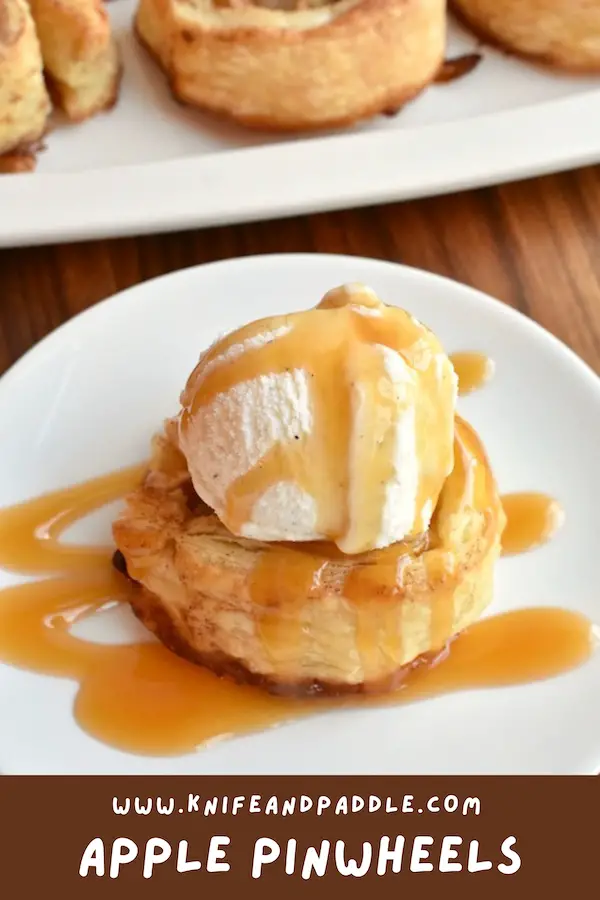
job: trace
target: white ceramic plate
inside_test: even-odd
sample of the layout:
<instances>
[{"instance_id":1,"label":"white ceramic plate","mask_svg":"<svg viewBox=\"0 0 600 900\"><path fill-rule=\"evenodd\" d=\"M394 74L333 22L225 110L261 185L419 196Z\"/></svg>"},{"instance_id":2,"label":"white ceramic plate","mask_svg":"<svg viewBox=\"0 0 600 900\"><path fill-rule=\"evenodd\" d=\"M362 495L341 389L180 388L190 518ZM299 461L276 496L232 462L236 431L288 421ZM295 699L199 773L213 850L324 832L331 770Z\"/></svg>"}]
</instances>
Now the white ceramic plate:
<instances>
[{"instance_id":1,"label":"white ceramic plate","mask_svg":"<svg viewBox=\"0 0 600 900\"><path fill-rule=\"evenodd\" d=\"M600 159L600 79L556 74L485 48L483 62L473 73L450 84L434 86L395 118L381 117L363 126L333 135L279 138L220 123L172 101L164 79L131 35L131 21L136 0L115 0L108 6L123 52L125 71L121 97L115 110L77 126L58 126L49 136L35 174L0 177L0 210L10 209L10 215L0 217L0 246L129 234L244 221L409 198L487 184L580 165ZM474 39L453 24L449 34L448 56L477 49Z\"/></svg>"},{"instance_id":2,"label":"white ceramic plate","mask_svg":"<svg viewBox=\"0 0 600 900\"><path fill-rule=\"evenodd\" d=\"M0 507L146 458L150 434L176 409L179 392L201 349L219 334L256 317L313 306L328 288L349 281L365 281L388 301L408 308L436 330L449 352L475 348L489 354L497 364L495 380L481 392L462 399L460 405L487 445L502 491L540 490L560 498L566 508L566 523L555 541L528 555L500 560L493 613L531 605L564 605L600 621L600 560L596 530L600 496L597 450L600 445L600 379L559 342L523 316L465 286L394 264L341 256L291 255L246 258L185 270L136 287L89 310L54 332L17 363L0 381ZM139 757L112 750L81 732L71 715L75 684L0 666L0 770L9 773L550 773L592 773L600 766L600 652L582 668L553 680L528 686L462 693L399 709L336 712L217 745L195 754L165 759ZM106 543L115 506L72 532L74 539ZM131 619L121 614L102 639L131 640ZM0 571L0 586L15 581Z\"/></svg>"}]
</instances>

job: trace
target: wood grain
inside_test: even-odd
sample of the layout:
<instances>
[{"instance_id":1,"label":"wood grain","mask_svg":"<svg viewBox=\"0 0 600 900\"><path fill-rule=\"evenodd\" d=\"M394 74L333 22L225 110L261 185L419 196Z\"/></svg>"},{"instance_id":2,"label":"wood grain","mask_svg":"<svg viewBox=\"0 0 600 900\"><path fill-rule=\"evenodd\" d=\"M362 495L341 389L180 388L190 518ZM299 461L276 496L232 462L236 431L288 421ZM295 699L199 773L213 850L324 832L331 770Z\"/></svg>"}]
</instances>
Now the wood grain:
<instances>
[{"instance_id":1,"label":"wood grain","mask_svg":"<svg viewBox=\"0 0 600 900\"><path fill-rule=\"evenodd\" d=\"M600 166L518 183L401 204L175 234L0 251L0 372L5 370L44 335L75 314L119 290L167 272L213 260L258 253L293 252L329 252L384 258L446 275L492 295L532 317L565 342L600 374L600 199Z\"/></svg>"}]
</instances>

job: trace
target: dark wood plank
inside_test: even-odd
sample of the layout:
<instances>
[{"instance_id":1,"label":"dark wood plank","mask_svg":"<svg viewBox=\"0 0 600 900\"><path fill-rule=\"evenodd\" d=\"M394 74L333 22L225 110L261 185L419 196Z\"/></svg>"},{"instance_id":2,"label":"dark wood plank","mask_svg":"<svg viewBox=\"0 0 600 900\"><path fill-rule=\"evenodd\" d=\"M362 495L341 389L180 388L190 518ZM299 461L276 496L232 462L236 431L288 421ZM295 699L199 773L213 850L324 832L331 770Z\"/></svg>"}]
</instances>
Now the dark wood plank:
<instances>
[{"instance_id":1,"label":"dark wood plank","mask_svg":"<svg viewBox=\"0 0 600 900\"><path fill-rule=\"evenodd\" d=\"M386 206L166 235L0 251L0 372L4 370L37 341L62 322L113 293L163 273L209 261L248 254L286 252L319 252L353 254L394 260L451 277L489 293L529 315L568 344L600 373L600 220L596 212L600 205L600 166L580 170L492 188Z\"/></svg>"}]
</instances>

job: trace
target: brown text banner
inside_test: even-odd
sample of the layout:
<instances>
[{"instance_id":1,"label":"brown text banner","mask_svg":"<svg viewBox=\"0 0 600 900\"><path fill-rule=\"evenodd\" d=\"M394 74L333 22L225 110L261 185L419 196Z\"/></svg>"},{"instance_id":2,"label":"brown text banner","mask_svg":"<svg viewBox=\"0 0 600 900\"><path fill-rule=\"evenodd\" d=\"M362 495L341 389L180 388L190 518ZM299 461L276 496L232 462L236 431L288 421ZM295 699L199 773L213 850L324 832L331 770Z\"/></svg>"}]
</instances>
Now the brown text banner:
<instances>
[{"instance_id":1,"label":"brown text banner","mask_svg":"<svg viewBox=\"0 0 600 900\"><path fill-rule=\"evenodd\" d=\"M52 887L60 890L61 898L163 898L167 892L181 899L202 897L327 897L340 888L346 897L475 898L528 898L534 886L552 897L575 893L596 876L599 841L600 778L591 777L5 777L0 779L0 870L2 897L29 900Z\"/></svg>"}]
</instances>

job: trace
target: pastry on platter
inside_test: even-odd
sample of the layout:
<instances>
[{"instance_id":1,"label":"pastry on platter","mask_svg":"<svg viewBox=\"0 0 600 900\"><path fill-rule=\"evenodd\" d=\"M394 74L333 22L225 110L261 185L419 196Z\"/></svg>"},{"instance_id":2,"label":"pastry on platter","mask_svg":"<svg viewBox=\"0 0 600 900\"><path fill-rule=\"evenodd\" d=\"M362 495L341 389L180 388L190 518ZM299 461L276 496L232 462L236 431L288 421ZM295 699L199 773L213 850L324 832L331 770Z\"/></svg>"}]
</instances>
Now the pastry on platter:
<instances>
[{"instance_id":1,"label":"pastry on platter","mask_svg":"<svg viewBox=\"0 0 600 900\"><path fill-rule=\"evenodd\" d=\"M1 0L0 5L0 171L18 171L32 168L35 162L35 144L44 136L51 107L42 72L42 61L40 48L29 6L25 0Z\"/></svg>"},{"instance_id":2,"label":"pastry on platter","mask_svg":"<svg viewBox=\"0 0 600 900\"><path fill-rule=\"evenodd\" d=\"M451 0L451 7L465 23L484 39L490 40L507 50L554 66L575 71L592 72L600 71L600 0Z\"/></svg>"},{"instance_id":3,"label":"pastry on platter","mask_svg":"<svg viewBox=\"0 0 600 900\"><path fill-rule=\"evenodd\" d=\"M452 365L433 333L406 312L383 304L367 288L351 287L330 292L316 309L252 323L217 342L201 358L182 394L180 411L155 438L145 478L113 525L117 562L133 582L130 602L137 616L171 650L219 673L262 685L274 692L298 694L390 691L414 665L439 658L452 638L475 621L492 600L495 568L505 519L492 470L478 434L455 412L456 379Z\"/></svg>"},{"instance_id":4,"label":"pastry on platter","mask_svg":"<svg viewBox=\"0 0 600 900\"><path fill-rule=\"evenodd\" d=\"M62 109L71 121L80 121L112 106L118 97L121 66L118 48L112 32L109 19L102 0L29 0L41 46L44 66L56 105Z\"/></svg>"},{"instance_id":5,"label":"pastry on platter","mask_svg":"<svg viewBox=\"0 0 600 900\"><path fill-rule=\"evenodd\" d=\"M443 60L446 34L446 0L262 0L140 0L135 21L137 34L165 72L174 95L183 102L234 118L245 125L278 130L297 130L343 126L402 106L432 82Z\"/></svg>"}]
</instances>

